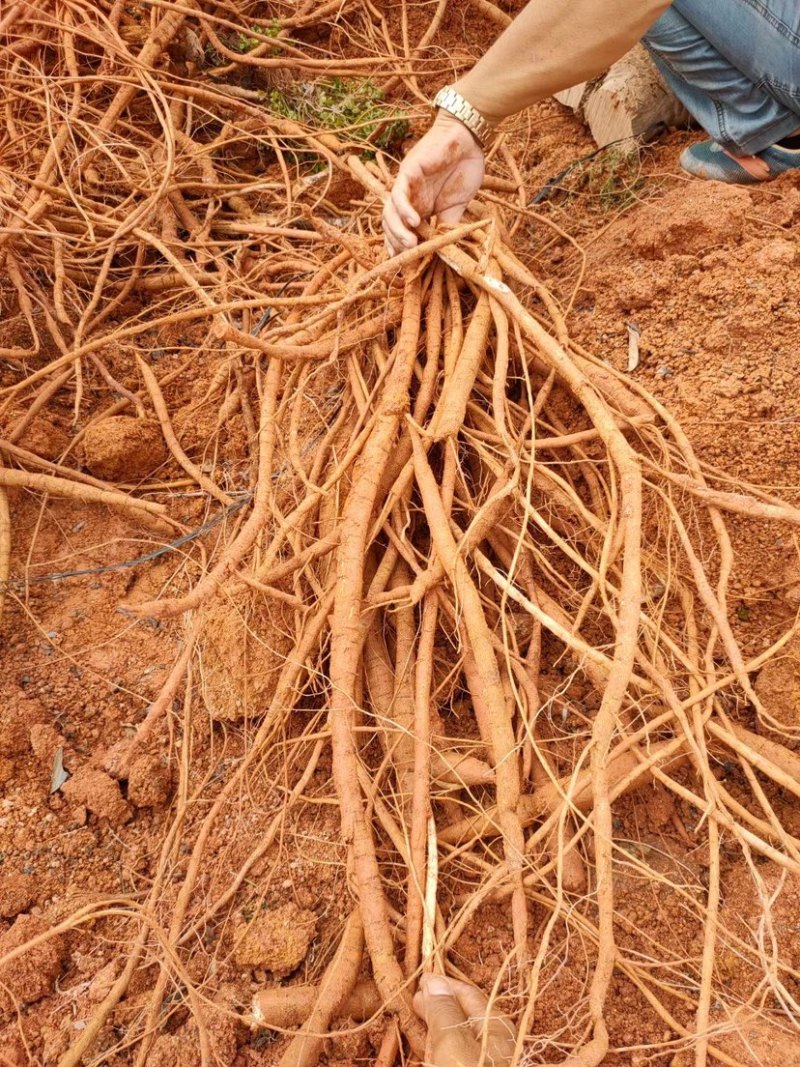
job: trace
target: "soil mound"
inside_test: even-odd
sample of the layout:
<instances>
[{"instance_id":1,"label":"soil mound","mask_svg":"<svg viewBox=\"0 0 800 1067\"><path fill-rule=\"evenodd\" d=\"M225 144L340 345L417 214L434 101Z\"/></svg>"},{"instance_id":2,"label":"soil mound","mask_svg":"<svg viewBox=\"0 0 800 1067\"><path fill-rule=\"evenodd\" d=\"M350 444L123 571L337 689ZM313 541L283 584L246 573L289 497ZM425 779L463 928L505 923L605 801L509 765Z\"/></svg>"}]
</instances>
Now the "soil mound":
<instances>
[{"instance_id":1,"label":"soil mound","mask_svg":"<svg viewBox=\"0 0 800 1067\"><path fill-rule=\"evenodd\" d=\"M750 194L744 188L713 185L712 187L699 183L688 192L680 188L672 189L658 202L646 206L630 226L630 236L634 249L645 258L662 259L673 254L702 255L721 246L740 240L744 232L746 216L753 206Z\"/></svg>"},{"instance_id":2,"label":"soil mound","mask_svg":"<svg viewBox=\"0 0 800 1067\"><path fill-rule=\"evenodd\" d=\"M36 1002L53 991L62 966L65 950L63 939L52 937L27 950L25 954L5 964L0 970L0 1012L9 1011L17 1004L24 1005ZM0 936L0 958L48 931L51 927L44 919L30 915L23 915L18 918L10 929Z\"/></svg>"},{"instance_id":3,"label":"soil mound","mask_svg":"<svg viewBox=\"0 0 800 1067\"><path fill-rule=\"evenodd\" d=\"M783 654L767 663L762 670L758 678L755 689L757 694L772 716L791 731L796 731L800 723L800 640L796 636L787 645Z\"/></svg>"},{"instance_id":4,"label":"soil mound","mask_svg":"<svg viewBox=\"0 0 800 1067\"><path fill-rule=\"evenodd\" d=\"M154 421L128 416L113 416L91 425L87 429L84 440L85 466L97 477L112 481L136 482L148 476L166 460L167 452L160 426Z\"/></svg>"},{"instance_id":5,"label":"soil mound","mask_svg":"<svg viewBox=\"0 0 800 1067\"><path fill-rule=\"evenodd\" d=\"M203 694L209 712L215 720L236 721L259 714L273 693L277 678L292 644L292 609L282 602L255 594L248 595L239 603L221 600L210 606L203 641Z\"/></svg>"},{"instance_id":6,"label":"soil mound","mask_svg":"<svg viewBox=\"0 0 800 1067\"><path fill-rule=\"evenodd\" d=\"M300 909L293 901L259 915L242 926L244 932L235 949L235 961L242 966L269 971L277 977L283 977L292 973L305 958L316 931L316 915L312 910Z\"/></svg>"}]
</instances>

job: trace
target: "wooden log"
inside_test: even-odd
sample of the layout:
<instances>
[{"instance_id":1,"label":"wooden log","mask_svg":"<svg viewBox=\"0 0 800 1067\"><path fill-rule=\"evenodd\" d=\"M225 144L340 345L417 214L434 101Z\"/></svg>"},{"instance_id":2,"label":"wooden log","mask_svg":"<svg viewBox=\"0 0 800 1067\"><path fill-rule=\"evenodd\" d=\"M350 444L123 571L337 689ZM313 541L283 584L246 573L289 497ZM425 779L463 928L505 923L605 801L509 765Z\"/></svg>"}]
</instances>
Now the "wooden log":
<instances>
[{"instance_id":1,"label":"wooden log","mask_svg":"<svg viewBox=\"0 0 800 1067\"><path fill-rule=\"evenodd\" d=\"M596 143L601 147L627 139L631 149L635 146L635 139L659 124L670 126L689 124L690 118L686 110L669 89L644 48L638 45L610 68L606 75L590 83L583 83L555 95L556 99L576 112L587 124Z\"/></svg>"},{"instance_id":2,"label":"wooden log","mask_svg":"<svg viewBox=\"0 0 800 1067\"><path fill-rule=\"evenodd\" d=\"M576 112L580 110L582 102L587 90L589 83L583 82L575 86L555 93L554 96L558 102Z\"/></svg>"}]
</instances>

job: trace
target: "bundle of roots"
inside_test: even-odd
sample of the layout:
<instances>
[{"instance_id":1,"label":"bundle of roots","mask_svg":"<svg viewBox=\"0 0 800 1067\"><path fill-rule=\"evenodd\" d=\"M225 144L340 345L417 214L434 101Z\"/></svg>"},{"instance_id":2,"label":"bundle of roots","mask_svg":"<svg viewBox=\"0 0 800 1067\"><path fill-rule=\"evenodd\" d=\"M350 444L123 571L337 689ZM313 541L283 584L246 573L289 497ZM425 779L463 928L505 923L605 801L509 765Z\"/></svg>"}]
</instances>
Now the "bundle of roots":
<instances>
[{"instance_id":1,"label":"bundle of roots","mask_svg":"<svg viewBox=\"0 0 800 1067\"><path fill-rule=\"evenodd\" d=\"M383 158L358 156L347 141L269 113L254 90L224 81L222 66L360 69L354 61L310 61L290 32L310 19L311 4L246 56L227 47L229 29L247 21L225 4L143 5L134 45L126 5L26 1L3 13L6 120L0 246L6 277L3 297L22 339L1 352L14 377L4 390L5 433L0 474L0 576L6 579L14 519L7 494L18 487L131 509L151 523L179 525L162 505L26 451L16 443L35 414L69 388L80 418L87 372L110 380L119 398L93 421L129 408L152 407L171 454L217 515L234 514L200 578L178 596L123 605L136 618L186 619L184 648L136 734L106 755L105 764L123 779L137 752L153 742L182 690L187 724L201 662L206 699L243 705L253 725L243 758L191 792L188 764L147 900L92 901L42 938L121 916L136 927L122 972L60 1064L68 1067L88 1056L143 960L161 963L147 1002L124 1038L143 1065L171 995L197 1016L202 1063L215 1055L202 1021L212 976L199 983L186 967L195 939L225 916L330 751L353 910L318 986L256 999L254 1022L301 1029L287 1041L281 1064L314 1064L333 1019L393 1012L382 1063L392 1062L400 1041L421 1060L426 1036L410 1000L425 968L460 976L456 946L471 920L490 902L508 902L514 939L490 992L517 1022L517 1058L582 1067L601 1064L610 1047L605 1005L615 972L634 985L696 1064L738 1062L715 1045L710 1007L725 996L717 972L721 846L739 848L765 901L761 859L800 873L800 841L781 822L773 801L776 788L800 796L800 757L752 688L751 677L791 636L747 662L731 630L727 589L735 565L725 516L797 526L800 512L755 488L731 493L702 466L677 421L646 391L571 340L558 303L509 247L517 200L491 196L472 205L464 223L443 231L422 227L418 247L385 260L379 214L391 177ZM614 904L621 869L664 880L615 837L615 803L658 782L697 816L692 840L708 852L703 893L683 891L683 907L704 931L698 955L628 951ZM174 323L203 323L202 344L217 347L224 415L241 412L249 431L250 463L237 485L193 461L182 446L145 340ZM241 802L251 776L287 737L287 794L262 840L212 902L197 891L212 838ZM248 652L253 682L232 697L214 670L219 619L243 617L265 603L280 621L269 649ZM579 938L588 966L585 995L576 999L569 1040L543 1026L536 1013L541 986L566 932ZM791 965L739 940L735 948L762 969L764 990L788 1013L796 1011ZM164 51L178 39L197 50L213 45L220 64L213 78L176 74ZM130 352L130 385L115 381L100 356L112 344ZM166 910L161 899L190 817L190 854ZM254 144L270 153L283 178L259 178L241 154ZM714 769L721 760L739 764L752 793L735 797ZM386 32L374 5L317 4L338 19L341 10ZM330 181L349 182L350 207L336 215L325 198ZM311 178L299 174L299 145L323 165ZM488 180L497 193L517 189L514 168Z\"/></svg>"}]
</instances>

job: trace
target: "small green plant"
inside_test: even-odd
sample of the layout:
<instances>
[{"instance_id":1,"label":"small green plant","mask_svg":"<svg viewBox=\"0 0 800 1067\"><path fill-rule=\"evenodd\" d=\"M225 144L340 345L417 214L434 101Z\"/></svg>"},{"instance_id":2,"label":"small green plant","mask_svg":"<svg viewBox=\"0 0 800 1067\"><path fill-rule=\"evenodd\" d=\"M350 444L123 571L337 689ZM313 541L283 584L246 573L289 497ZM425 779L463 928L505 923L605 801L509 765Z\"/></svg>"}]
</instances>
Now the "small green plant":
<instances>
[{"instance_id":1,"label":"small green plant","mask_svg":"<svg viewBox=\"0 0 800 1067\"><path fill-rule=\"evenodd\" d=\"M277 37L283 28L279 19L273 19L265 26L254 24L249 26L249 33L239 32L227 42L232 51L242 54L250 52L262 42L264 37L273 39Z\"/></svg>"},{"instance_id":2,"label":"small green plant","mask_svg":"<svg viewBox=\"0 0 800 1067\"><path fill-rule=\"evenodd\" d=\"M242 54L248 53L260 43L258 37L253 37L241 32L228 41L228 45L232 51Z\"/></svg>"},{"instance_id":3,"label":"small green plant","mask_svg":"<svg viewBox=\"0 0 800 1067\"><path fill-rule=\"evenodd\" d=\"M609 148L581 167L574 187L576 192L580 192L594 199L603 212L620 210L631 206L638 198L638 193L643 183L638 152Z\"/></svg>"},{"instance_id":4,"label":"small green plant","mask_svg":"<svg viewBox=\"0 0 800 1067\"><path fill-rule=\"evenodd\" d=\"M408 134L409 125L405 117L385 102L382 91L368 80L350 80L336 77L312 82L299 82L289 90L272 89L265 97L265 102L273 114L292 120L312 128L346 132L351 139L368 144L367 154L377 148L389 149ZM298 153L298 158L304 155L308 153Z\"/></svg>"},{"instance_id":5,"label":"small green plant","mask_svg":"<svg viewBox=\"0 0 800 1067\"><path fill-rule=\"evenodd\" d=\"M276 38L281 31L282 25L279 19L273 18L267 26L262 26L252 25L251 30L256 33L272 38Z\"/></svg>"}]
</instances>

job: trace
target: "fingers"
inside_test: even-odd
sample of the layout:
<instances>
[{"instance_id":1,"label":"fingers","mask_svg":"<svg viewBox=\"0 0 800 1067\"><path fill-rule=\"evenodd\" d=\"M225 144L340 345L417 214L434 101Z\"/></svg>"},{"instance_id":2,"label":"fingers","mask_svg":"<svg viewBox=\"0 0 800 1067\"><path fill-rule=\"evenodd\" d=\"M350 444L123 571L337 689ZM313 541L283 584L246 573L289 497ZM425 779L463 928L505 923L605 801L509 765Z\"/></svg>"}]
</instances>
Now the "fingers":
<instances>
[{"instance_id":1,"label":"fingers","mask_svg":"<svg viewBox=\"0 0 800 1067\"><path fill-rule=\"evenodd\" d=\"M428 1053L426 1057L431 1067L477 1067L480 1053L479 1045L474 1040L465 1012L451 989L449 979L433 975L423 975L419 990L414 999L415 1010L426 1022L428 1029Z\"/></svg>"},{"instance_id":2,"label":"fingers","mask_svg":"<svg viewBox=\"0 0 800 1067\"><path fill-rule=\"evenodd\" d=\"M407 179L402 169L385 204L383 215L383 227L387 248L392 255L417 245L417 237L413 230L421 222L419 213L415 210L409 199Z\"/></svg>"},{"instance_id":3,"label":"fingers","mask_svg":"<svg viewBox=\"0 0 800 1067\"><path fill-rule=\"evenodd\" d=\"M487 1034L485 1065L489 1067L506 1067L512 1061L516 1043L516 1031L510 1020L505 1016L490 1010L488 998L477 988L467 983L434 975L423 975L413 1005L428 1025L433 1067L478 1067L484 1030Z\"/></svg>"},{"instance_id":4,"label":"fingers","mask_svg":"<svg viewBox=\"0 0 800 1067\"><path fill-rule=\"evenodd\" d=\"M411 229L417 227L421 220L419 212L413 206L410 199L410 185L406 169L401 169L392 191L392 199L399 215L403 222Z\"/></svg>"},{"instance_id":5,"label":"fingers","mask_svg":"<svg viewBox=\"0 0 800 1067\"><path fill-rule=\"evenodd\" d=\"M449 979L435 975L426 974L421 977L419 990L415 997L414 1003L415 1009L422 1017L435 1037L454 1027L466 1027L467 1017L452 989Z\"/></svg>"},{"instance_id":6,"label":"fingers","mask_svg":"<svg viewBox=\"0 0 800 1067\"><path fill-rule=\"evenodd\" d=\"M402 221L391 198L385 202L383 214L383 227L386 246L390 255L396 255L408 248L412 248L416 243L416 237Z\"/></svg>"},{"instance_id":7,"label":"fingers","mask_svg":"<svg viewBox=\"0 0 800 1067\"><path fill-rule=\"evenodd\" d=\"M511 1062L516 1044L516 1029L509 1018L490 1007L489 1001L483 992L473 985L454 979L448 979L449 983L469 1022L476 1040L481 1043L484 1030L488 1031L487 1054L487 1067L502 1067Z\"/></svg>"}]
</instances>

